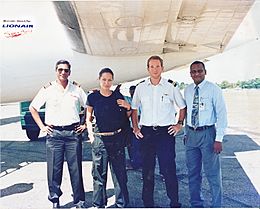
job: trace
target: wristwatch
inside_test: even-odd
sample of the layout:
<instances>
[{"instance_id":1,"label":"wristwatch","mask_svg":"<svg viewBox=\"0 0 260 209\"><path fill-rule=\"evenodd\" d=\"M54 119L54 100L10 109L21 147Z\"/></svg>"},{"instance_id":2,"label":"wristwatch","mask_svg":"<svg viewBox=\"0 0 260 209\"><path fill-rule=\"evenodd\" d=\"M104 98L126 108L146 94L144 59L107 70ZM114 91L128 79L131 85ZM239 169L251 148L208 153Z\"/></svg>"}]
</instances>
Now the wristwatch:
<instances>
[{"instance_id":1,"label":"wristwatch","mask_svg":"<svg viewBox=\"0 0 260 209\"><path fill-rule=\"evenodd\" d=\"M179 124L183 125L183 121L180 120L176 123Z\"/></svg>"}]
</instances>

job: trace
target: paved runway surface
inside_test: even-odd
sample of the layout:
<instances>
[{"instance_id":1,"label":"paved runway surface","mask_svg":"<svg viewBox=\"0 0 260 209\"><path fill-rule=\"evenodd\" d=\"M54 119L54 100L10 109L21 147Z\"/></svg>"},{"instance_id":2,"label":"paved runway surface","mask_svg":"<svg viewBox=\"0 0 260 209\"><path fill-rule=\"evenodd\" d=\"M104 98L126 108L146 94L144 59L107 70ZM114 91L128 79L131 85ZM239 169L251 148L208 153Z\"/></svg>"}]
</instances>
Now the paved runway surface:
<instances>
[{"instance_id":1,"label":"paved runway surface","mask_svg":"<svg viewBox=\"0 0 260 209\"><path fill-rule=\"evenodd\" d=\"M46 164L45 155L45 139L42 134L38 141L30 142L26 137L25 133L20 128L17 110L17 105L11 104L10 105L1 107L1 124L0 128L1 136L1 164L0 187L1 191L0 204L1 209L36 208L51 208L51 204L47 199ZM224 138L224 150L221 156L224 194L223 207L228 208L260 208L260 200L259 196L260 190L260 184L258 178L260 171L260 151L258 143L259 141L259 133L250 131L244 132L229 128L228 134ZM189 201L187 171L185 164L184 149L181 136L176 139L176 147L177 155L176 159L177 165L177 173L179 181L179 187L180 201L184 207L189 207ZM141 199L142 182L141 177L141 171L128 170L128 185L130 197L130 202L129 207L134 208L138 208L143 207ZM92 189L91 164L91 148L89 142L84 141L83 144L84 153L83 170L86 201L86 207L91 207ZM156 181L154 197L156 207L165 208L169 207L169 201L166 195L164 183L158 173L158 166L156 169ZM62 208L73 208L71 187L69 181L68 171L65 164L62 186L63 194L60 200ZM205 206L210 207L210 197L209 188L207 182L204 177L203 186L203 192L205 199ZM109 181L107 187L109 198L109 206L113 205L114 198L111 178L109 175Z\"/></svg>"}]
</instances>

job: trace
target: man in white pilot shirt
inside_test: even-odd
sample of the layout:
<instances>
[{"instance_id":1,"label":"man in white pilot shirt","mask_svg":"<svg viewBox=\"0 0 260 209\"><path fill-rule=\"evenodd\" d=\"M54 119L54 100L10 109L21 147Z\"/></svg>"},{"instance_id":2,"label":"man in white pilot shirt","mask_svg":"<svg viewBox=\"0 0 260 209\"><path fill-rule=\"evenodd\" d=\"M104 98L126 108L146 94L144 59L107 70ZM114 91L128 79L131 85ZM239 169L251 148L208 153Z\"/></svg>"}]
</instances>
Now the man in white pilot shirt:
<instances>
[{"instance_id":1,"label":"man in white pilot shirt","mask_svg":"<svg viewBox=\"0 0 260 209\"><path fill-rule=\"evenodd\" d=\"M67 162L70 175L74 202L77 208L84 208L85 194L83 186L82 171L82 143L80 134L86 127L86 125L80 125L80 118L79 116L80 106L85 107L87 97L83 89L78 86L77 83L69 81L68 78L71 72L71 66L69 62L65 60L59 60L56 64L56 80L50 83L41 89L31 103L29 108L35 121L42 131L47 133L46 139L47 159L47 167L49 194L48 198L53 204L53 208L60 208L59 198L62 194L61 188L62 174L65 155ZM45 122L43 122L39 116L38 110L46 103L45 112Z\"/></svg>"},{"instance_id":2,"label":"man in white pilot shirt","mask_svg":"<svg viewBox=\"0 0 260 209\"><path fill-rule=\"evenodd\" d=\"M158 56L151 56L147 62L147 66L150 78L139 84L137 87L133 97L132 106L133 111L132 116L133 130L137 138L139 138L141 142L141 152L143 156L143 185L142 198L145 207L154 207L154 200L153 196L154 188L154 171L156 160L156 154L158 157L160 170L165 179L167 194L170 200L170 207L181 207L178 196L178 182L176 174L175 151L175 136L177 132L181 130L186 112L186 105L178 87L174 86L161 76L163 69L163 60ZM138 118L137 111L140 105L142 109L140 121L141 130L138 126ZM178 121L176 123L176 111L174 105L176 104L180 109Z\"/></svg>"}]
</instances>

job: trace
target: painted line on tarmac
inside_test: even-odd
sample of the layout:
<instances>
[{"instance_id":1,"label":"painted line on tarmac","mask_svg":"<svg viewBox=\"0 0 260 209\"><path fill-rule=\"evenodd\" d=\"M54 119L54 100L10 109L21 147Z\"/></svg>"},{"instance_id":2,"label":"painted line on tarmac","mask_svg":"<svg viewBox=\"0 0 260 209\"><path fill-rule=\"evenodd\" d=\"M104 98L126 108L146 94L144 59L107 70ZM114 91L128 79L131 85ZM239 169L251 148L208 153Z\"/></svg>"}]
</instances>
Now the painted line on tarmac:
<instances>
[{"instance_id":1,"label":"painted line on tarmac","mask_svg":"<svg viewBox=\"0 0 260 209\"><path fill-rule=\"evenodd\" d=\"M259 176L260 170L260 150L256 150L252 151L238 152L233 153L237 156L237 159L243 169L253 185L258 193L259 195L260 193L260 180Z\"/></svg>"},{"instance_id":2,"label":"painted line on tarmac","mask_svg":"<svg viewBox=\"0 0 260 209\"><path fill-rule=\"evenodd\" d=\"M10 168L0 173L0 178L1 178L5 176L18 170L26 166L27 166L33 162L22 162L22 164L21 162L17 168Z\"/></svg>"}]
</instances>

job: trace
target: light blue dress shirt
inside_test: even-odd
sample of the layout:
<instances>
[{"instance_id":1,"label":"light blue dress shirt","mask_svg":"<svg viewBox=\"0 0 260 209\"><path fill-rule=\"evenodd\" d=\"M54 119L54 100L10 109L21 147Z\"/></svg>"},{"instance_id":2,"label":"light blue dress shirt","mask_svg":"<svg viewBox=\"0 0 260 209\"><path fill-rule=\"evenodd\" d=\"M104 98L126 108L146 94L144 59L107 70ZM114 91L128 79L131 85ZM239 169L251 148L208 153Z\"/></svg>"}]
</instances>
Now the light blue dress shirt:
<instances>
[{"instance_id":1,"label":"light blue dress shirt","mask_svg":"<svg viewBox=\"0 0 260 209\"><path fill-rule=\"evenodd\" d=\"M225 134L225 131L227 127L227 114L225 102L222 94L222 90L215 84L205 80L198 85L199 87L199 127L204 126L216 125L216 141L222 141ZM187 111L186 122L188 126L192 126L191 119L192 112L193 98L195 90L195 86L194 82L185 88L184 95L187 107Z\"/></svg>"}]
</instances>

